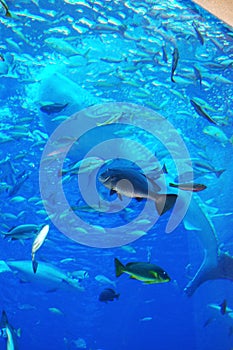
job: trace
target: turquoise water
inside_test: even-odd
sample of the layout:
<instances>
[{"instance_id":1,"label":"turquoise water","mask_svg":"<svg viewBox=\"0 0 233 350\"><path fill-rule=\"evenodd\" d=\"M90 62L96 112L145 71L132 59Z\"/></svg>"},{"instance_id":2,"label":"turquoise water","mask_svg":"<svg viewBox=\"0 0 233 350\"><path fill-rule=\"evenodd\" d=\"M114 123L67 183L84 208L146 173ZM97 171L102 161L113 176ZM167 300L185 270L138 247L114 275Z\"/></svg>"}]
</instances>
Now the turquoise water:
<instances>
[{"instance_id":1,"label":"turquoise water","mask_svg":"<svg viewBox=\"0 0 233 350\"><path fill-rule=\"evenodd\" d=\"M6 311L11 332L20 349L39 349L138 350L171 349L220 350L233 348L232 290L233 266L230 260L219 268L223 254L232 254L232 228L233 207L231 197L233 90L233 34L232 29L189 1L87 1L10 1L6 2L11 17L7 16L4 5L0 4L0 24L1 28L0 65L1 126L0 135L1 258L0 271L1 286L0 291L1 309ZM156 264L167 272L171 279L168 283L146 284L125 274L117 278L113 261L116 257L124 264L131 262L143 262ZM128 191L117 190L113 194L100 180L101 174L114 167L121 175L125 169L130 182L137 185L136 180L146 181L145 192L132 195ZM36 225L37 232L48 223L50 228L46 240L36 253L37 273L33 273L31 255L35 233L29 231L29 237L22 236L12 239L8 236L13 228L30 224ZM221 271L206 277L198 286L194 277L203 262L205 252L211 271L217 266ZM160 193L178 196L176 201L165 214L158 216L158 197ZM99 295L106 288L113 288L120 298L106 303L99 301ZM193 196L193 184L206 185ZM6 338L0 336L0 348L6 348ZM183 184L185 188L175 189L170 183ZM20 268L13 264L17 261L24 261ZM21 328L21 337L13 330ZM227 308L218 306L226 300ZM1 330L8 327L1 321Z\"/></svg>"}]
</instances>

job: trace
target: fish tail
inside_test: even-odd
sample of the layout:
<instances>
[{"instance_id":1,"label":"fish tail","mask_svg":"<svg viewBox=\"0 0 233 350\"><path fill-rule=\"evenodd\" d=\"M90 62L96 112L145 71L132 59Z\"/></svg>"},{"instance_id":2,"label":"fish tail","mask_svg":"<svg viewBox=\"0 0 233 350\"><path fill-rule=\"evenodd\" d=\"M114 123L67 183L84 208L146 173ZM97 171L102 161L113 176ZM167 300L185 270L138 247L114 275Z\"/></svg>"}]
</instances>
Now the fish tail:
<instances>
[{"instance_id":1,"label":"fish tail","mask_svg":"<svg viewBox=\"0 0 233 350\"><path fill-rule=\"evenodd\" d=\"M226 310L227 302L225 298L221 304L219 304L221 314L223 314L223 316L226 312Z\"/></svg>"},{"instance_id":2,"label":"fish tail","mask_svg":"<svg viewBox=\"0 0 233 350\"><path fill-rule=\"evenodd\" d=\"M165 174L168 174L168 172L165 162L162 168L162 172Z\"/></svg>"},{"instance_id":3,"label":"fish tail","mask_svg":"<svg viewBox=\"0 0 233 350\"><path fill-rule=\"evenodd\" d=\"M125 269L124 265L123 265L116 257L114 261L115 265L115 271L116 277L118 277L122 275L124 273Z\"/></svg>"},{"instance_id":4,"label":"fish tail","mask_svg":"<svg viewBox=\"0 0 233 350\"><path fill-rule=\"evenodd\" d=\"M169 210L174 206L177 198L177 195L175 194L157 194L156 196L155 203L156 209L159 215L162 215Z\"/></svg>"},{"instance_id":5,"label":"fish tail","mask_svg":"<svg viewBox=\"0 0 233 350\"><path fill-rule=\"evenodd\" d=\"M7 17L11 18L13 16L11 14L7 9L6 16Z\"/></svg>"},{"instance_id":6,"label":"fish tail","mask_svg":"<svg viewBox=\"0 0 233 350\"><path fill-rule=\"evenodd\" d=\"M32 260L32 262L33 272L36 273L38 266L38 262L36 260Z\"/></svg>"},{"instance_id":7,"label":"fish tail","mask_svg":"<svg viewBox=\"0 0 233 350\"><path fill-rule=\"evenodd\" d=\"M175 81L173 77L173 73L171 76L171 81L175 83Z\"/></svg>"},{"instance_id":8,"label":"fish tail","mask_svg":"<svg viewBox=\"0 0 233 350\"><path fill-rule=\"evenodd\" d=\"M217 178L219 178L222 174L222 173L226 171L226 169L222 169L220 170L215 172Z\"/></svg>"},{"instance_id":9,"label":"fish tail","mask_svg":"<svg viewBox=\"0 0 233 350\"><path fill-rule=\"evenodd\" d=\"M172 187L173 187L177 188L178 186L177 185L173 183L169 183L169 186Z\"/></svg>"},{"instance_id":10,"label":"fish tail","mask_svg":"<svg viewBox=\"0 0 233 350\"><path fill-rule=\"evenodd\" d=\"M84 58L88 58L88 55L91 50L90 47L83 55ZM68 105L68 104L67 103L67 105Z\"/></svg>"},{"instance_id":11,"label":"fish tail","mask_svg":"<svg viewBox=\"0 0 233 350\"><path fill-rule=\"evenodd\" d=\"M8 318L6 313L4 309L2 312L1 320L1 324L5 327L8 323Z\"/></svg>"},{"instance_id":12,"label":"fish tail","mask_svg":"<svg viewBox=\"0 0 233 350\"><path fill-rule=\"evenodd\" d=\"M16 330L16 334L18 338L19 337L20 339L22 332L21 328L19 328Z\"/></svg>"},{"instance_id":13,"label":"fish tail","mask_svg":"<svg viewBox=\"0 0 233 350\"><path fill-rule=\"evenodd\" d=\"M122 34L124 34L127 29L127 26L125 25L120 25L119 27L121 35Z\"/></svg>"}]
</instances>

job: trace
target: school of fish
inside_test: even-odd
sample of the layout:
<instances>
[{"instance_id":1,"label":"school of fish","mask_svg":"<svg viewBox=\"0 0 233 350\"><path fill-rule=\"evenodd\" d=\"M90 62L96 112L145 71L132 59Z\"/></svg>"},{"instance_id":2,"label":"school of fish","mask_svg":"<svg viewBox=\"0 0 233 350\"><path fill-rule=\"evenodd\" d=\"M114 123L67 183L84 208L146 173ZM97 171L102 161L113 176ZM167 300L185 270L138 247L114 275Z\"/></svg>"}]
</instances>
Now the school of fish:
<instances>
[{"instance_id":1,"label":"school of fish","mask_svg":"<svg viewBox=\"0 0 233 350\"><path fill-rule=\"evenodd\" d=\"M221 31L222 25L209 18L214 30L205 21L202 13L195 5L191 8L176 1L74 0L39 2L35 0L0 1L1 44L0 49L0 90L1 94L0 129L0 177L1 217L0 230L4 247L18 247L24 258L19 260L12 255L0 259L0 272L38 286L43 285L45 292L56 292L60 289L83 292L87 289L90 280L96 288L97 300L107 304L116 300L120 303L124 292L118 293L118 277L127 273L136 287L141 282L151 288L151 284L173 282L177 277L165 266L154 264L155 255L142 259L140 249L147 253L147 247L140 246L140 240L134 245L126 245L116 249L111 257L112 264L92 266L86 259L85 248L77 246L74 242L64 243L60 233L51 223L40 194L38 175L42 152L52 133L61 122L84 108L106 102L125 102L140 105L158 112L173 124L189 151L192 168L182 157L173 137L160 124L158 133L165 135L166 147L173 149L178 163L183 164L183 173L177 174L166 150L148 134L144 135L129 125L113 130L113 136L140 141L156 155L160 165L151 162L147 155L135 148L135 158L141 167L148 170L145 174L132 166L104 159L101 154L83 159L76 151L70 153L58 175L67 190L71 192L71 202L70 209L93 221L102 233L101 216L95 217L98 208L88 206L81 197L76 184L77 175L82 175L91 180L94 173L103 166L97 177L100 194L112 201L116 196L116 207L125 197L131 199L134 204L115 216L116 220L127 221L146 199L155 203L155 211L164 221L175 206L178 197L185 202L186 194L193 194L191 202L182 224L187 232L198 238L205 254L200 267L186 283L184 293L191 297L203 283L217 279L233 280L233 257L223 243L229 238L218 231L222 221L232 223L233 208L230 199L233 133L232 129L233 107L228 97L233 95L233 32L230 26ZM141 117L127 111L103 111L104 120L98 121L98 108L95 116L97 132L80 138L77 148L84 154L94 143L95 135L100 142L105 141L102 131L107 134L111 126L132 119L137 124ZM20 341L21 330L16 330L8 320L12 318L3 308L0 323L0 338L5 338L7 350L16 350ZM44 161L51 170L57 158L67 152L67 144L73 140L64 135ZM222 303L209 303L208 308L231 322L231 311L225 298ZM150 245L149 234L142 229L151 219L146 218L137 222L136 232ZM63 338L68 347L72 344L78 348L86 347L85 339L70 340ZM65 312L56 307L50 307L48 312L63 317ZM157 119L148 115L148 125L157 129ZM204 327L212 323L215 318L211 317L205 322ZM57 213L61 219L67 216L68 212ZM102 256L98 250L92 254L98 259ZM159 182L165 177L166 189ZM125 143L125 152L133 153ZM140 321L152 321L148 315ZM79 227L78 231L85 235L85 229ZM57 251L62 258L55 261ZM22 311L30 306L20 305Z\"/></svg>"}]
</instances>

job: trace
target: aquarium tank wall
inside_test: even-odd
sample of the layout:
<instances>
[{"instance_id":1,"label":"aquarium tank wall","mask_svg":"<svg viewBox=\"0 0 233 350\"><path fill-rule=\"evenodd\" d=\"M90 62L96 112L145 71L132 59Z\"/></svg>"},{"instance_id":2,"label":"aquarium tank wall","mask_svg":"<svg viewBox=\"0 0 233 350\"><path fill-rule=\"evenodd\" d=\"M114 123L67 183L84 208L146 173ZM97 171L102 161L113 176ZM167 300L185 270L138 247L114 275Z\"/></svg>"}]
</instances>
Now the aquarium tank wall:
<instances>
[{"instance_id":1,"label":"aquarium tank wall","mask_svg":"<svg viewBox=\"0 0 233 350\"><path fill-rule=\"evenodd\" d=\"M233 235L232 172L233 116L233 28L191 1L125 0L14 0L0 0L0 95L1 101L0 118L0 195L1 199L0 246L0 349L69 350L77 349L100 350L165 350L169 349L210 350L231 350L233 346Z\"/></svg>"}]
</instances>

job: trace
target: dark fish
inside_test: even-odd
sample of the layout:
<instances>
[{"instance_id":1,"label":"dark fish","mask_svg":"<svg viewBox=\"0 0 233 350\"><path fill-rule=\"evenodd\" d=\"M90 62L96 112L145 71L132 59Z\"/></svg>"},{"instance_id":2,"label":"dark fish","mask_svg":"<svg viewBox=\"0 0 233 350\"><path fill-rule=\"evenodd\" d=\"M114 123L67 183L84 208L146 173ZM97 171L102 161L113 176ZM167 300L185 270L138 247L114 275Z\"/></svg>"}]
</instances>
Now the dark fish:
<instances>
[{"instance_id":1,"label":"dark fish","mask_svg":"<svg viewBox=\"0 0 233 350\"><path fill-rule=\"evenodd\" d=\"M0 61L4 62L5 61L4 56L0 54Z\"/></svg>"},{"instance_id":2,"label":"dark fish","mask_svg":"<svg viewBox=\"0 0 233 350\"><path fill-rule=\"evenodd\" d=\"M168 59L165 46L162 46L162 52L163 56L162 54L163 60L166 64L168 60Z\"/></svg>"},{"instance_id":3,"label":"dark fish","mask_svg":"<svg viewBox=\"0 0 233 350\"><path fill-rule=\"evenodd\" d=\"M61 112L62 111L68 106L68 103L64 104L56 103L52 103L50 104L41 106L40 109L42 112L48 114L48 115Z\"/></svg>"},{"instance_id":4,"label":"dark fish","mask_svg":"<svg viewBox=\"0 0 233 350\"><path fill-rule=\"evenodd\" d=\"M204 327L205 327L212 323L215 319L214 317L210 317L212 318L208 318L205 322L203 326Z\"/></svg>"},{"instance_id":5,"label":"dark fish","mask_svg":"<svg viewBox=\"0 0 233 350\"><path fill-rule=\"evenodd\" d=\"M131 198L146 198L155 199L155 195L159 192L161 188L155 183L149 182L151 180L143 174L136 170L132 168L126 167L121 167L117 168L110 168L101 174L99 178L100 182L106 187L110 189L112 193L117 193L119 196L124 195Z\"/></svg>"},{"instance_id":6,"label":"dark fish","mask_svg":"<svg viewBox=\"0 0 233 350\"><path fill-rule=\"evenodd\" d=\"M206 186L202 184L188 183L179 183L175 184L173 183L169 183L169 186L181 189L182 190L188 191L197 192L201 191L207 188Z\"/></svg>"},{"instance_id":7,"label":"dark fish","mask_svg":"<svg viewBox=\"0 0 233 350\"><path fill-rule=\"evenodd\" d=\"M114 301L114 299L119 299L120 294L118 294L111 288L106 288L100 293L99 297L99 301L107 303L109 301Z\"/></svg>"},{"instance_id":8,"label":"dark fish","mask_svg":"<svg viewBox=\"0 0 233 350\"><path fill-rule=\"evenodd\" d=\"M12 17L11 13L9 12L9 8L8 7L3 0L0 0L0 2L5 11L6 18L7 17Z\"/></svg>"},{"instance_id":9,"label":"dark fish","mask_svg":"<svg viewBox=\"0 0 233 350\"><path fill-rule=\"evenodd\" d=\"M197 82L198 80L201 88L202 85L202 77L200 72L199 69L194 66L195 67L193 67L196 79Z\"/></svg>"},{"instance_id":10,"label":"dark fish","mask_svg":"<svg viewBox=\"0 0 233 350\"><path fill-rule=\"evenodd\" d=\"M218 306L220 306L220 311L222 315L225 315L226 313L227 304L227 300L225 298L222 303Z\"/></svg>"},{"instance_id":11,"label":"dark fish","mask_svg":"<svg viewBox=\"0 0 233 350\"><path fill-rule=\"evenodd\" d=\"M217 122L210 117L202 108L201 106L197 104L194 100L190 100L191 103L195 110L197 114L205 118L212 123L216 125L217 125Z\"/></svg>"},{"instance_id":12,"label":"dark fish","mask_svg":"<svg viewBox=\"0 0 233 350\"><path fill-rule=\"evenodd\" d=\"M30 174L31 173L25 173L27 174L23 174L23 176L21 178L17 179L14 185L9 188L8 188L7 192L10 197L15 195L19 190L25 181L29 178Z\"/></svg>"},{"instance_id":13,"label":"dark fish","mask_svg":"<svg viewBox=\"0 0 233 350\"><path fill-rule=\"evenodd\" d=\"M174 78L173 78L175 71L176 70L179 58L179 52L177 48L175 48L172 54L173 57L172 62L171 78L171 81L174 82L175 82Z\"/></svg>"},{"instance_id":14,"label":"dark fish","mask_svg":"<svg viewBox=\"0 0 233 350\"><path fill-rule=\"evenodd\" d=\"M124 266L116 257L114 261L115 263L115 267L116 277L120 276L124 273L130 274L130 278L142 281L147 284L160 283L168 282L171 280L167 273L160 267L156 265L150 263L142 262L136 262L128 263Z\"/></svg>"},{"instance_id":15,"label":"dark fish","mask_svg":"<svg viewBox=\"0 0 233 350\"><path fill-rule=\"evenodd\" d=\"M194 21L192 24L197 36L197 37L201 44L202 46L204 43L204 39L198 28L196 23Z\"/></svg>"},{"instance_id":16,"label":"dark fish","mask_svg":"<svg viewBox=\"0 0 233 350\"><path fill-rule=\"evenodd\" d=\"M168 194L158 194L161 188L151 179L146 176L140 172L134 169L125 167L120 168L114 168L108 169L99 176L99 181L106 187L110 189L110 195L116 193L119 197L121 199L123 195L130 198L136 198L136 200L140 201L143 199L150 199L155 201L156 208L159 215L163 214L174 206L178 195Z\"/></svg>"}]
</instances>

